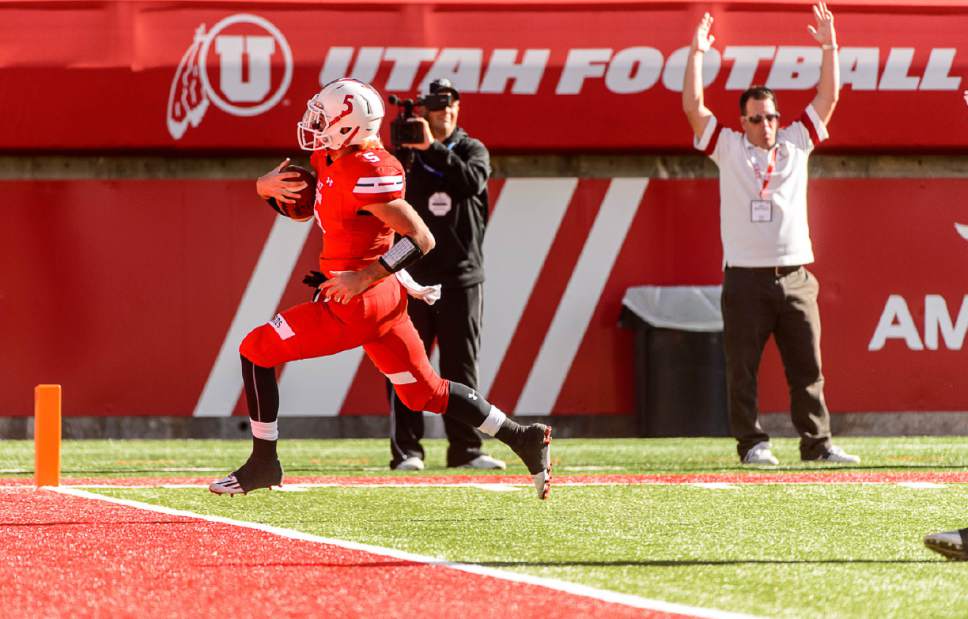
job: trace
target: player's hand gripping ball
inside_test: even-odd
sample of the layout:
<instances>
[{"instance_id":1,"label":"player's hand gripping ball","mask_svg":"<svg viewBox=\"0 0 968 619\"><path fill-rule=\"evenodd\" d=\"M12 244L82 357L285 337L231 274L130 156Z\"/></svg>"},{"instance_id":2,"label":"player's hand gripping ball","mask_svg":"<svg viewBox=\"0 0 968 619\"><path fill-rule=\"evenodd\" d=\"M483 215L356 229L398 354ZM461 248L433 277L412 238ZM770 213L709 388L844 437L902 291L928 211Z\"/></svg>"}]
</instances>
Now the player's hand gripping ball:
<instances>
[{"instance_id":1,"label":"player's hand gripping ball","mask_svg":"<svg viewBox=\"0 0 968 619\"><path fill-rule=\"evenodd\" d=\"M294 183L303 182L307 185L297 192L298 196L293 203L284 203L279 205L291 219L298 220L305 220L310 218L314 215L314 211L316 194L316 178L312 171L297 165L290 164L281 170L281 172L293 172L299 174L298 178L291 178L286 180Z\"/></svg>"}]
</instances>

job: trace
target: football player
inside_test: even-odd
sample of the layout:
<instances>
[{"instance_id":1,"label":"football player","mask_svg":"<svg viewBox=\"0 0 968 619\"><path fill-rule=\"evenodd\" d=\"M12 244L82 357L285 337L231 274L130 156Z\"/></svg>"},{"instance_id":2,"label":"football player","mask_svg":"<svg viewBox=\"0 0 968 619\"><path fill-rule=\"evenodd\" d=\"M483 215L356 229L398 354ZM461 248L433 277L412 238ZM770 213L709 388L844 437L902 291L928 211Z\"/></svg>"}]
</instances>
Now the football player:
<instances>
[{"instance_id":1,"label":"football player","mask_svg":"<svg viewBox=\"0 0 968 619\"><path fill-rule=\"evenodd\" d=\"M240 494L281 484L283 473L277 454L279 396L274 366L291 361L330 355L359 346L393 385L397 395L410 409L446 414L504 442L520 457L532 475L539 499L548 498L551 478L550 450L551 428L542 424L520 425L467 386L442 379L431 367L422 343L407 314L407 295L401 282L410 278L393 276L434 248L434 238L421 218L404 199L404 169L380 144L378 133L385 109L378 91L363 82L345 78L331 82L310 99L297 131L301 148L312 152L311 163L317 175L315 215L323 236L317 299L288 309L248 334L240 346L243 378L253 437L253 453L239 469L209 486L214 494ZM257 193L275 207L281 202L290 202L302 185L279 166L257 180ZM401 238L394 243L394 232Z\"/></svg>"}]
</instances>

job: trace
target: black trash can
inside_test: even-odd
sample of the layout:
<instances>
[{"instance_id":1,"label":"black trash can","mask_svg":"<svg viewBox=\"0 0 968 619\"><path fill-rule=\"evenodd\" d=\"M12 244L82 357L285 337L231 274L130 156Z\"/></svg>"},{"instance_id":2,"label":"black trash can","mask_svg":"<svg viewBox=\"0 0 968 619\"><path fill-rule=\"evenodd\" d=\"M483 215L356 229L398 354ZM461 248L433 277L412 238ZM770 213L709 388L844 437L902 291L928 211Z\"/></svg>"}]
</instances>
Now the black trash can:
<instances>
[{"instance_id":1,"label":"black trash can","mask_svg":"<svg viewBox=\"0 0 968 619\"><path fill-rule=\"evenodd\" d=\"M624 298L621 324L634 332L635 404L640 437L716 437L729 436L722 323L719 305L721 287L665 287L643 286L628 289Z\"/></svg>"}]
</instances>

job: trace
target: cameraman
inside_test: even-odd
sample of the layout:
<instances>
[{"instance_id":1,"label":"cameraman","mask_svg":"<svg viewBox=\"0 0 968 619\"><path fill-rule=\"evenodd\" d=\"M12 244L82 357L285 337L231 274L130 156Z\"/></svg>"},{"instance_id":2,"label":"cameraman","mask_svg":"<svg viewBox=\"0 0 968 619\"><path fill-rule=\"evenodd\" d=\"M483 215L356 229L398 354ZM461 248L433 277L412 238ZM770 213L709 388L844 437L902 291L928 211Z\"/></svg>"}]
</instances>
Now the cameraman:
<instances>
[{"instance_id":1,"label":"cameraman","mask_svg":"<svg viewBox=\"0 0 968 619\"><path fill-rule=\"evenodd\" d=\"M422 135L422 141L393 145L402 161L409 161L406 179L406 198L426 223L437 241L436 249L408 269L417 281L442 285L441 299L434 305L414 303L408 305L408 312L429 353L436 338L439 347L441 377L477 388L483 300L483 263L482 246L488 215L487 181L490 174L489 153L481 142L468 136L457 124L461 97L449 80L442 78L431 82L428 94L418 100L417 105L423 109L424 115L406 119L414 136ZM424 451L420 443L424 433L423 413L406 408L391 388L391 468L398 470L423 470ZM448 467L466 467L482 469L505 469L505 463L483 453L481 438L473 428L444 416L443 421L449 444L446 461Z\"/></svg>"}]
</instances>

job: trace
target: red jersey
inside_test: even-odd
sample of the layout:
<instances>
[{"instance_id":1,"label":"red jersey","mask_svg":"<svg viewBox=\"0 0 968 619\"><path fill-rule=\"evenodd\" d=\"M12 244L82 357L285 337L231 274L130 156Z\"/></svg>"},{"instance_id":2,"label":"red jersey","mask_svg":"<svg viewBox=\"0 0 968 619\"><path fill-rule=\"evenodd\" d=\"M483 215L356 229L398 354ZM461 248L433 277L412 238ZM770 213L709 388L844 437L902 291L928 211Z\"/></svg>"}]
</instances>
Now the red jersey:
<instances>
[{"instance_id":1,"label":"red jersey","mask_svg":"<svg viewBox=\"0 0 968 619\"><path fill-rule=\"evenodd\" d=\"M332 271L358 270L375 261L389 250L393 242L394 232L384 222L364 209L368 204L385 203L404 196L405 174L400 162L380 146L374 149L358 150L345 155L331 162L325 151L316 151L311 158L311 163L317 174L315 217L323 233L323 245L320 257L320 270L329 275Z\"/></svg>"}]
</instances>

